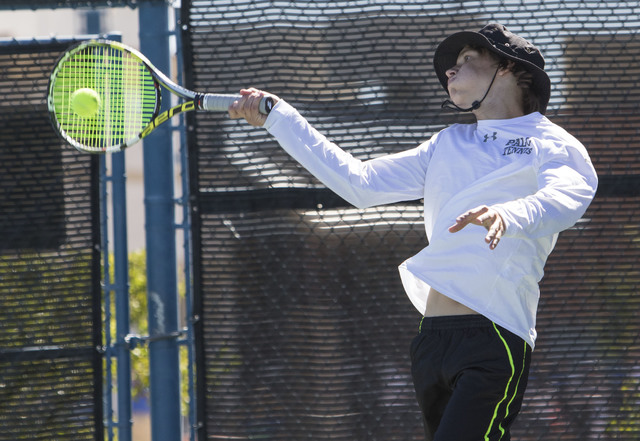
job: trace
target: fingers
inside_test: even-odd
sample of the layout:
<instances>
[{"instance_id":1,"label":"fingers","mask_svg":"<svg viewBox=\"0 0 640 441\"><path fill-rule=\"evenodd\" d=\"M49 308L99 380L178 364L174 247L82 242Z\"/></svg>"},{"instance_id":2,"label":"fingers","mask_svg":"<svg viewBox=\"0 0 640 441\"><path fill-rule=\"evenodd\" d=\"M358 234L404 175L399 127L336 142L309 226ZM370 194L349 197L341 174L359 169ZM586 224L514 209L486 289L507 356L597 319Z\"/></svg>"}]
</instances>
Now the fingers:
<instances>
[{"instance_id":1,"label":"fingers","mask_svg":"<svg viewBox=\"0 0 640 441\"><path fill-rule=\"evenodd\" d=\"M500 217L498 221L494 222L489 229L488 233L485 237L485 242L488 243L491 250L495 249L498 245L501 239L503 233L503 229L501 219Z\"/></svg>"},{"instance_id":2,"label":"fingers","mask_svg":"<svg viewBox=\"0 0 640 441\"><path fill-rule=\"evenodd\" d=\"M499 243L505 230L505 226L501 216L498 212L486 206L480 206L469 211L463 214L456 219L456 223L449 228L449 232L454 233L461 230L470 224L484 226L488 231L484 241L488 243L491 250L495 249Z\"/></svg>"},{"instance_id":3,"label":"fingers","mask_svg":"<svg viewBox=\"0 0 640 441\"><path fill-rule=\"evenodd\" d=\"M484 220L485 219L481 217L486 214L489 208L485 206L481 206L468 211L456 218L456 223L448 228L451 233L454 233L461 230L469 224L472 223L476 225L483 225Z\"/></svg>"},{"instance_id":4,"label":"fingers","mask_svg":"<svg viewBox=\"0 0 640 441\"><path fill-rule=\"evenodd\" d=\"M244 101L245 100L241 99L234 102L228 109L229 115L231 119L238 119L244 117L245 109ZM242 89L239 94L244 98L247 94L248 90Z\"/></svg>"},{"instance_id":5,"label":"fingers","mask_svg":"<svg viewBox=\"0 0 640 441\"><path fill-rule=\"evenodd\" d=\"M265 122L260 123L259 113L258 109L259 101L262 97L262 93L256 89L251 88L249 89L244 89L240 90L241 98L233 103L229 108L229 116L233 119L245 118L252 126L261 125Z\"/></svg>"},{"instance_id":6,"label":"fingers","mask_svg":"<svg viewBox=\"0 0 640 441\"><path fill-rule=\"evenodd\" d=\"M278 98L272 95L254 88L240 90L241 98L233 103L229 108L229 114L230 118L235 119L244 118L250 125L257 127L264 125L268 116L260 113L259 109L260 103L265 96L270 95L277 103Z\"/></svg>"}]
</instances>

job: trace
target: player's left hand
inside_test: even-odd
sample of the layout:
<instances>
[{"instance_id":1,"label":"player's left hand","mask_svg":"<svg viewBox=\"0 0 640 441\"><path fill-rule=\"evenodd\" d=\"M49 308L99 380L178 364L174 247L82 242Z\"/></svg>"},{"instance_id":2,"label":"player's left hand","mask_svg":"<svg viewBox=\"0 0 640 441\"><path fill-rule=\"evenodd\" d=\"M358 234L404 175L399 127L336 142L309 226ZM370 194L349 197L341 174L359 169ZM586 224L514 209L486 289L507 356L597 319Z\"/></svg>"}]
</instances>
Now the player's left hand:
<instances>
[{"instance_id":1,"label":"player's left hand","mask_svg":"<svg viewBox=\"0 0 640 441\"><path fill-rule=\"evenodd\" d=\"M456 220L455 224L449 227L449 232L454 233L461 230L470 224L483 226L489 231L485 238L485 242L489 244L490 250L496 248L505 230L505 225L503 219L497 211L487 206L483 205L475 208L459 216Z\"/></svg>"}]
</instances>

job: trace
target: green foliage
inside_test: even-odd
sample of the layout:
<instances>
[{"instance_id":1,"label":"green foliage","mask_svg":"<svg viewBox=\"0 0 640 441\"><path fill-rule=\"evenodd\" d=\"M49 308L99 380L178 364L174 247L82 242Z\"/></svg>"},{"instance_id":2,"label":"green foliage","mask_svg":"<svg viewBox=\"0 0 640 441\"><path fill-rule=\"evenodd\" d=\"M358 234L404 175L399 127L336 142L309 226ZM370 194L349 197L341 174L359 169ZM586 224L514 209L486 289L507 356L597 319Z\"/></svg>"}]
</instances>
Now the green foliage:
<instances>
[{"instance_id":1,"label":"green foliage","mask_svg":"<svg viewBox=\"0 0 640 441\"><path fill-rule=\"evenodd\" d=\"M129 254L129 297L130 319L130 334L142 337L148 336L148 314L146 260L146 252L142 250ZM149 353L148 344L134 344L131 350L131 363L132 395L134 400L149 399ZM181 384L182 408L183 413L187 413L188 399L188 382L186 381L188 373L188 354L185 346L181 346L179 352L180 356ZM113 340L116 334L115 308L112 301L111 309L112 319L109 327ZM179 291L180 299L184 300L184 284L180 283ZM113 256L110 256L110 267L113 268ZM112 373L115 379L116 372L114 365Z\"/></svg>"},{"instance_id":2,"label":"green foliage","mask_svg":"<svg viewBox=\"0 0 640 441\"><path fill-rule=\"evenodd\" d=\"M91 254L71 250L57 253L27 253L20 255L0 255L0 293L4 294L0 302L0 348L19 348L29 346L48 346L52 345L69 346L92 345L91 288Z\"/></svg>"},{"instance_id":3,"label":"green foliage","mask_svg":"<svg viewBox=\"0 0 640 441\"><path fill-rule=\"evenodd\" d=\"M91 413L93 398L93 365L90 356L48 357L46 352L55 349L93 348L92 283L92 251L65 248L54 252L20 252L0 255L0 439L23 440L75 439L80 440L94 439L94 421Z\"/></svg>"},{"instance_id":4,"label":"green foliage","mask_svg":"<svg viewBox=\"0 0 640 441\"><path fill-rule=\"evenodd\" d=\"M640 376L630 376L625 379L620 389L623 396L622 404L616 415L616 418L611 420L607 428L607 433L614 439L618 439L624 433L637 433L636 439L640 439Z\"/></svg>"}]
</instances>

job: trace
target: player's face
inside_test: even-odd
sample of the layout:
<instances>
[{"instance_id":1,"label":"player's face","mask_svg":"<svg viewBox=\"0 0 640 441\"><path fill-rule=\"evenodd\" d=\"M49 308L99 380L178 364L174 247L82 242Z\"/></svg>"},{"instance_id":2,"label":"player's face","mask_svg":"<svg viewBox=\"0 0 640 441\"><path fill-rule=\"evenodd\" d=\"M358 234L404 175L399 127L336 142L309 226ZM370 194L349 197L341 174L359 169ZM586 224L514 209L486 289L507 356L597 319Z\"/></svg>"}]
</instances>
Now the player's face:
<instances>
[{"instance_id":1,"label":"player's face","mask_svg":"<svg viewBox=\"0 0 640 441\"><path fill-rule=\"evenodd\" d=\"M446 71L448 79L448 90L452 101L457 105L463 107L469 107L474 101L482 98L490 84L496 69L496 63L494 58L487 52L481 52L466 45L459 54L455 65Z\"/></svg>"}]
</instances>

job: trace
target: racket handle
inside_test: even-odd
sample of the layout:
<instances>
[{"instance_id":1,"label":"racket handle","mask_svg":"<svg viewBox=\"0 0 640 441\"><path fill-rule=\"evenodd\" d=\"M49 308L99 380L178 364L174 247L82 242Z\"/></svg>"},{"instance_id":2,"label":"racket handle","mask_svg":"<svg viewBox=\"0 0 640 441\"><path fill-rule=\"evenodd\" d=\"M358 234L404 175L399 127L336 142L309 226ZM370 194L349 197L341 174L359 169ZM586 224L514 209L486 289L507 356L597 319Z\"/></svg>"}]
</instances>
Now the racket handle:
<instances>
[{"instance_id":1,"label":"racket handle","mask_svg":"<svg viewBox=\"0 0 640 441\"><path fill-rule=\"evenodd\" d=\"M230 106L236 101L243 97L240 95L214 94L203 94L201 102L201 109L212 112L216 112L227 111ZM263 97L259 105L259 109L260 113L267 115L269 114L274 105L273 99L270 97Z\"/></svg>"}]
</instances>

